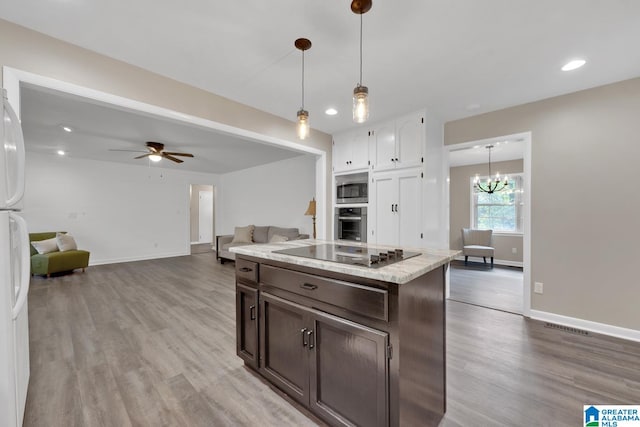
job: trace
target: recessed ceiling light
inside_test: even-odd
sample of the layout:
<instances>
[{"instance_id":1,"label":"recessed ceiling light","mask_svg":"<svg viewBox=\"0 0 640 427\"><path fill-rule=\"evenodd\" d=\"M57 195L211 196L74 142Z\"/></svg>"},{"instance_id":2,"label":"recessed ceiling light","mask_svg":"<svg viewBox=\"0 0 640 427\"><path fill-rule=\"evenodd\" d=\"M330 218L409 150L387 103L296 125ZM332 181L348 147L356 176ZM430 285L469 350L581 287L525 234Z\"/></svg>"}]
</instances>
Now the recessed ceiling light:
<instances>
[{"instance_id":1,"label":"recessed ceiling light","mask_svg":"<svg viewBox=\"0 0 640 427\"><path fill-rule=\"evenodd\" d=\"M582 59L574 59L565 64L561 69L563 70L561 71L569 71L577 69L585 65L586 61Z\"/></svg>"},{"instance_id":2,"label":"recessed ceiling light","mask_svg":"<svg viewBox=\"0 0 640 427\"><path fill-rule=\"evenodd\" d=\"M65 151L62 150L58 150L57 153L58 155L63 156L65 155Z\"/></svg>"},{"instance_id":3,"label":"recessed ceiling light","mask_svg":"<svg viewBox=\"0 0 640 427\"><path fill-rule=\"evenodd\" d=\"M326 115L332 116L337 114L339 112L334 108L328 108L325 112Z\"/></svg>"},{"instance_id":4,"label":"recessed ceiling light","mask_svg":"<svg viewBox=\"0 0 640 427\"><path fill-rule=\"evenodd\" d=\"M65 125L61 125L61 128L66 132L71 132L74 130L70 127Z\"/></svg>"}]
</instances>

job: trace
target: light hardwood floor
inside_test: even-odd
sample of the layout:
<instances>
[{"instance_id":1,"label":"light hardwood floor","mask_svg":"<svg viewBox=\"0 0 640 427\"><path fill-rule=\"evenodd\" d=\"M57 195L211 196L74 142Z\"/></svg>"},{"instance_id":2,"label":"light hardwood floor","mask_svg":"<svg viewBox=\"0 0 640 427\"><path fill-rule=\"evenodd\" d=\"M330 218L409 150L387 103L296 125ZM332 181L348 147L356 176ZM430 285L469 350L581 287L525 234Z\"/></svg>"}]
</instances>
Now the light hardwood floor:
<instances>
[{"instance_id":1,"label":"light hardwood floor","mask_svg":"<svg viewBox=\"0 0 640 427\"><path fill-rule=\"evenodd\" d=\"M183 257L92 267L85 272L44 279L34 277L29 298L31 357L31 375L24 426L318 426L318 419L311 419L248 370L235 355L234 265L216 263L214 252ZM640 344L599 336L581 336L550 329L514 314L448 301L447 351L448 409L441 426L581 426L583 404L599 403L640 404Z\"/></svg>"},{"instance_id":2,"label":"light hardwood floor","mask_svg":"<svg viewBox=\"0 0 640 427\"><path fill-rule=\"evenodd\" d=\"M515 313L522 313L523 307L523 269L500 266L496 266L492 269L485 268L482 263L470 263L466 267L462 261L453 261L450 270L450 299L455 301L468 303Z\"/></svg>"}]
</instances>

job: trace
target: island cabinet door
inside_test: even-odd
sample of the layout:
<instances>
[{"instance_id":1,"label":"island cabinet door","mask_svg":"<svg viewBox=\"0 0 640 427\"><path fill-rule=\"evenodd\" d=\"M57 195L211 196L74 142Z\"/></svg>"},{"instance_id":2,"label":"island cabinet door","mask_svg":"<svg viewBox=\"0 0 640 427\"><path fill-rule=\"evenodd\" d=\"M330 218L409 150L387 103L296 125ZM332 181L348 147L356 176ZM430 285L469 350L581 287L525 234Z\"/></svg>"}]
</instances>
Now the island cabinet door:
<instances>
[{"instance_id":1,"label":"island cabinet door","mask_svg":"<svg viewBox=\"0 0 640 427\"><path fill-rule=\"evenodd\" d=\"M313 339L309 342L311 359L310 366L310 408L333 425L379 427L389 425L388 405L389 401L388 366L388 334L337 317L315 312L312 317Z\"/></svg>"},{"instance_id":2,"label":"island cabinet door","mask_svg":"<svg viewBox=\"0 0 640 427\"><path fill-rule=\"evenodd\" d=\"M243 359L247 364L257 369L259 365L258 354L259 345L258 340L258 290L238 283L236 286L236 321L237 343L237 355Z\"/></svg>"},{"instance_id":3,"label":"island cabinet door","mask_svg":"<svg viewBox=\"0 0 640 427\"><path fill-rule=\"evenodd\" d=\"M309 328L304 326L309 324L308 310L303 307L263 292L260 296L260 372L267 378L290 396L306 406L308 405L309 371L308 343L310 332Z\"/></svg>"}]
</instances>

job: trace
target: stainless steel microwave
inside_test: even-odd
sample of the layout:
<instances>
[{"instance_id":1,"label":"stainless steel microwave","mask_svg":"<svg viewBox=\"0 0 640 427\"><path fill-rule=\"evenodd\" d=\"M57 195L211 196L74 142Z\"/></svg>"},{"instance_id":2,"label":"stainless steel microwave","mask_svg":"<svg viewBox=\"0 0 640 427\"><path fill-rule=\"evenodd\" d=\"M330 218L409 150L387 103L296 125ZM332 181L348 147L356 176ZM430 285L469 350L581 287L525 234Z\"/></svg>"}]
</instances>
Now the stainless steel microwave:
<instances>
[{"instance_id":1,"label":"stainless steel microwave","mask_svg":"<svg viewBox=\"0 0 640 427\"><path fill-rule=\"evenodd\" d=\"M336 184L336 204L368 203L368 172L364 172L360 173L335 176Z\"/></svg>"}]
</instances>

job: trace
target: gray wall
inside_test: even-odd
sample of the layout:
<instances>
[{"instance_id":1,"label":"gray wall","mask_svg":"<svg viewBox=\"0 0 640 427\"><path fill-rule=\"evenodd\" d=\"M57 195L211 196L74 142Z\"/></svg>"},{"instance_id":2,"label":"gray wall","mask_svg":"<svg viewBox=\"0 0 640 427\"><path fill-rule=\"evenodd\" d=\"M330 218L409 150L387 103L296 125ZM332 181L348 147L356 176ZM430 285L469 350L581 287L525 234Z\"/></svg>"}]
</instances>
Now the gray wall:
<instances>
[{"instance_id":1,"label":"gray wall","mask_svg":"<svg viewBox=\"0 0 640 427\"><path fill-rule=\"evenodd\" d=\"M450 248L461 250L462 244L461 229L471 227L471 194L470 181L476 174L481 176L486 175L487 163L477 165L470 165L450 168L449 174L450 180L449 184L450 192ZM522 263L522 248L523 240L522 236L494 234L493 239L495 250L495 259ZM523 160L513 160L513 161L495 162L495 170L499 170L501 174L523 173ZM512 254L512 248L516 248L517 254Z\"/></svg>"},{"instance_id":2,"label":"gray wall","mask_svg":"<svg viewBox=\"0 0 640 427\"><path fill-rule=\"evenodd\" d=\"M640 236L637 225L640 214L640 198L633 186L638 175L638 160L640 156L640 78L617 83L451 122L445 124L445 144L453 144L528 131L532 131L531 210L531 281L544 282L544 294L531 294L532 309L633 329L640 330L640 311L638 307L639 284L637 264L639 253L637 243Z\"/></svg>"}]
</instances>

